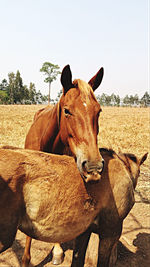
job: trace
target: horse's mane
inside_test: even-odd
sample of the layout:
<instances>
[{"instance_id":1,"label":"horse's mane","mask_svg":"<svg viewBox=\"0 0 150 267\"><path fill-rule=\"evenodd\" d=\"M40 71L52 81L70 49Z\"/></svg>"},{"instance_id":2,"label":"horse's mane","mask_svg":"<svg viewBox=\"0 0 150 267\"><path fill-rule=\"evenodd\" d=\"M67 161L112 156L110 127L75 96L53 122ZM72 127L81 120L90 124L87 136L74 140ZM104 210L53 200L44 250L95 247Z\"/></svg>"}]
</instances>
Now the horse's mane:
<instances>
[{"instance_id":1,"label":"horse's mane","mask_svg":"<svg viewBox=\"0 0 150 267\"><path fill-rule=\"evenodd\" d=\"M137 158L134 154L130 153L124 153L123 155L128 158L129 158L136 163L137 163Z\"/></svg>"},{"instance_id":2,"label":"horse's mane","mask_svg":"<svg viewBox=\"0 0 150 267\"><path fill-rule=\"evenodd\" d=\"M117 155L119 159L123 161L125 165L126 164L127 166L125 159L129 158L130 159L134 162L137 163L137 158L134 154L130 153L125 153L119 152L119 154L116 153L113 149L103 148L99 148L99 150L102 156L104 156L102 155L108 156L112 158L114 158L115 155Z\"/></svg>"},{"instance_id":3,"label":"horse's mane","mask_svg":"<svg viewBox=\"0 0 150 267\"><path fill-rule=\"evenodd\" d=\"M115 151L113 149L103 148L99 148L99 151L103 158L103 156L108 156L112 158L114 158L115 155L117 155Z\"/></svg>"},{"instance_id":4,"label":"horse's mane","mask_svg":"<svg viewBox=\"0 0 150 267\"><path fill-rule=\"evenodd\" d=\"M92 96L96 99L92 89L90 85L84 81L80 79L75 79L73 82L74 87L79 89L80 93L81 93L86 96L90 96L92 93Z\"/></svg>"}]
</instances>

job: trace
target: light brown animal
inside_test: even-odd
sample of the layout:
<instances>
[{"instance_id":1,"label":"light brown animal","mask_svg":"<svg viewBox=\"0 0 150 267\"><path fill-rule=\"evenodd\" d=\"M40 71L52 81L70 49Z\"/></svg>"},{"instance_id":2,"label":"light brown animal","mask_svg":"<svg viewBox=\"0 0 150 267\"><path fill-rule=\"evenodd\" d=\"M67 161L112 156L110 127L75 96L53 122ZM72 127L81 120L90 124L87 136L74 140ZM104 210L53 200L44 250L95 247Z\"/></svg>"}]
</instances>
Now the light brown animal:
<instances>
[{"instance_id":1,"label":"light brown animal","mask_svg":"<svg viewBox=\"0 0 150 267\"><path fill-rule=\"evenodd\" d=\"M100 183L95 184L85 183L81 177L74 160L72 157L56 155L36 151L19 149L10 147L5 147L0 149L0 253L11 246L16 234L17 229L19 229L29 236L42 241L60 243L65 242L74 238L86 230L97 214L100 207L100 202L99 191Z\"/></svg>"},{"instance_id":2,"label":"light brown animal","mask_svg":"<svg viewBox=\"0 0 150 267\"><path fill-rule=\"evenodd\" d=\"M86 231L75 240L75 245L73 253L72 267L83 267L87 247L90 237L91 233L93 232L99 235L99 241L98 258L97 267L111 267L115 266L117 253L116 254L117 247L117 243L121 235L122 229L123 220L128 214L135 202L134 197L134 190L136 186L138 177L140 173L140 167L147 158L147 152L143 157L139 159L133 154L124 154L120 153L117 155L113 150L103 149L103 148L99 150L105 161L105 166L101 181L100 192L100 196L101 206L100 211L98 215L94 221Z\"/></svg>"},{"instance_id":3,"label":"light brown animal","mask_svg":"<svg viewBox=\"0 0 150 267\"><path fill-rule=\"evenodd\" d=\"M58 154L64 154L73 156L76 160L77 165L81 175L87 181L99 179L103 166L103 161L101 156L99 153L97 145L98 119L101 108L95 97L93 92L98 88L101 83L103 76L103 68L101 68L93 78L87 83L79 79L77 79L72 82L72 75L69 64L64 67L61 76L61 83L63 87L63 93L58 103L54 106L49 106L40 110L35 114L33 123L26 137L25 144L25 148ZM27 267L30 260L30 254L31 238L27 236L26 245L23 257L23 267ZM61 263L63 256L63 252L59 245L57 245L54 251L55 253L53 259L53 263Z\"/></svg>"},{"instance_id":4,"label":"light brown animal","mask_svg":"<svg viewBox=\"0 0 150 267\"><path fill-rule=\"evenodd\" d=\"M135 156L119 155L113 152L113 155L108 155L107 151L101 151L105 159L105 163L104 170L99 181L86 183L82 180L73 158L65 156L54 155L36 151L5 147L0 149L0 253L11 246L16 234L18 228L25 233L33 238L48 242L57 242L62 243L70 240L86 230L93 221L97 214L100 213L93 225L81 236L77 240L74 256L75 261L72 266L83 266L84 262L84 255L86 248L85 244L88 241L91 231L98 231L101 240L99 250L99 258L101 260L98 266L109 266L108 261L112 248L119 239L121 232L122 222L134 204L133 180L135 185L139 174L139 168L146 158L147 154L143 156L141 160L137 160ZM83 242L81 248L79 245L81 238Z\"/></svg>"}]
</instances>

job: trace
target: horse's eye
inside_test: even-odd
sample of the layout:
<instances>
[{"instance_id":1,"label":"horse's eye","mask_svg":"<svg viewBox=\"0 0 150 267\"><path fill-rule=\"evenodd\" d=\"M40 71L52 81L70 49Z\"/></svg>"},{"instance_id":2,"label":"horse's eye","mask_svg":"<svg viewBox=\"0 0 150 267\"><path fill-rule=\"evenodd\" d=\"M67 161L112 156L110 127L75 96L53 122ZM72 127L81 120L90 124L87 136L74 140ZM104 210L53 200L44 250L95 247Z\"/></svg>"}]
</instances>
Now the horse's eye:
<instances>
[{"instance_id":1,"label":"horse's eye","mask_svg":"<svg viewBox=\"0 0 150 267\"><path fill-rule=\"evenodd\" d=\"M68 115L72 115L69 110L70 109L64 108L64 112L66 116Z\"/></svg>"}]
</instances>

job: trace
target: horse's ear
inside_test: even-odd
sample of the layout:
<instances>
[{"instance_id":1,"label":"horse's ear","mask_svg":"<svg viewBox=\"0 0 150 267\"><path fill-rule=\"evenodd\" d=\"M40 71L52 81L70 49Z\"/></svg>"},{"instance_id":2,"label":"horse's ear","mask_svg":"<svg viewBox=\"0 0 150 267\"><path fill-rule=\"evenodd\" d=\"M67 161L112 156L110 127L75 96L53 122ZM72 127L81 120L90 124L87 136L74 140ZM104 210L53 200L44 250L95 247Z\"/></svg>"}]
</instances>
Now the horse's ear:
<instances>
[{"instance_id":1,"label":"horse's ear","mask_svg":"<svg viewBox=\"0 0 150 267\"><path fill-rule=\"evenodd\" d=\"M94 92L97 88L98 88L101 83L104 73L104 69L102 67L93 78L91 78L89 82L88 82L92 88Z\"/></svg>"},{"instance_id":2,"label":"horse's ear","mask_svg":"<svg viewBox=\"0 0 150 267\"><path fill-rule=\"evenodd\" d=\"M147 152L141 159L140 161L140 165L142 165L147 158L148 154Z\"/></svg>"},{"instance_id":3,"label":"horse's ear","mask_svg":"<svg viewBox=\"0 0 150 267\"><path fill-rule=\"evenodd\" d=\"M63 94L65 95L69 89L73 87L72 80L72 74L71 72L70 67L71 66L67 65L63 68L61 76L61 83L63 87Z\"/></svg>"}]
</instances>

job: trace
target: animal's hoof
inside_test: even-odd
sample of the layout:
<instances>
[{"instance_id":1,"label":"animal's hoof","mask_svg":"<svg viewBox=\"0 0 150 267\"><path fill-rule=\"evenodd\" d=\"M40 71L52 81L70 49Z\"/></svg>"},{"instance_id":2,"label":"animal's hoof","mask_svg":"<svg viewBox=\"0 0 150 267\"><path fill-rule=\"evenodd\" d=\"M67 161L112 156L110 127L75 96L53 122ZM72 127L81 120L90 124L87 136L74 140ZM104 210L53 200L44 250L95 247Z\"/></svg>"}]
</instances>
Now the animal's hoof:
<instances>
[{"instance_id":1,"label":"animal's hoof","mask_svg":"<svg viewBox=\"0 0 150 267\"><path fill-rule=\"evenodd\" d=\"M57 255L53 256L52 262L54 265L58 265L62 263L63 261L63 257L64 259L63 255Z\"/></svg>"},{"instance_id":2,"label":"animal's hoof","mask_svg":"<svg viewBox=\"0 0 150 267\"><path fill-rule=\"evenodd\" d=\"M58 265L62 263L64 259L64 254L62 249L60 245L55 245L52 253L53 255L52 262L54 265Z\"/></svg>"}]
</instances>

